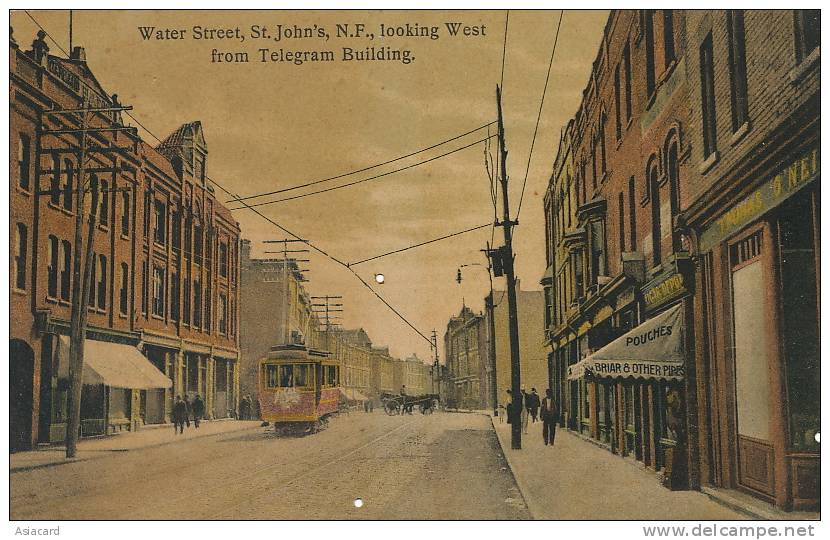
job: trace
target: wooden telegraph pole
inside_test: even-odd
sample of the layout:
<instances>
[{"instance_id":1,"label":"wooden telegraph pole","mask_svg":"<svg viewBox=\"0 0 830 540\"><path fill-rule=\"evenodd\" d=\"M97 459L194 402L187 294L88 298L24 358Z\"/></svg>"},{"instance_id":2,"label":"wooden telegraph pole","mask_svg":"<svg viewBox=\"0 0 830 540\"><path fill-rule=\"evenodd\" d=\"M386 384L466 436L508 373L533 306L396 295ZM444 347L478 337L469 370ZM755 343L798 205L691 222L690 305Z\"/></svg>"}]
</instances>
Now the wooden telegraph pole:
<instances>
[{"instance_id":1,"label":"wooden telegraph pole","mask_svg":"<svg viewBox=\"0 0 830 540\"><path fill-rule=\"evenodd\" d=\"M94 196L90 202L86 240L83 244L83 226L87 191L99 192L100 187L86 180L88 154L102 151L93 149L91 153L87 143L87 134L95 132L115 132L120 131L135 132L135 128L122 126L115 121L116 113L133 109L127 106L99 107L91 107L88 100L84 99L81 108L44 111L44 116L67 116L71 119L80 114L79 129L41 129L41 136L72 134L78 134L80 141L77 152L78 166L76 185L74 189L75 220L70 331L68 417L66 437L66 458L76 457L78 439L80 435L80 410L83 381L84 355L89 298L93 278L92 269L94 254L94 239L98 216L97 200ZM107 122L112 125L95 127L90 125L92 118L99 116L112 115ZM38 195L52 195L52 190L42 191ZM112 191L118 191L113 183Z\"/></svg>"},{"instance_id":2,"label":"wooden telegraph pole","mask_svg":"<svg viewBox=\"0 0 830 540\"><path fill-rule=\"evenodd\" d=\"M519 221L511 221L509 216L508 179L506 164L507 158L507 151L505 141L502 110L501 89L497 85L498 129L498 134L501 156L501 170L500 181L502 189L503 215L503 220L499 225L503 226L504 236L504 244L501 254L501 260L504 270L508 300L510 353L511 367L511 384L513 417L511 423L511 449L521 449L521 440L522 430L519 406L521 402L521 383L518 323L514 268L514 258L512 248L512 228Z\"/></svg>"}]
</instances>

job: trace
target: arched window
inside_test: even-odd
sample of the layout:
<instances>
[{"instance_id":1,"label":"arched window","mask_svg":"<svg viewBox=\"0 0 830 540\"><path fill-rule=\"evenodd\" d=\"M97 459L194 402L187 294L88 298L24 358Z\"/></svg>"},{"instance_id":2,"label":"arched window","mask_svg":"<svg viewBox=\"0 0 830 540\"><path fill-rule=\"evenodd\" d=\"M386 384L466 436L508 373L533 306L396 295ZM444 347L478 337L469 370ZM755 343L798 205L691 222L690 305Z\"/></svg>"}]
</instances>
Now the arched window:
<instances>
[{"instance_id":1,"label":"arched window","mask_svg":"<svg viewBox=\"0 0 830 540\"><path fill-rule=\"evenodd\" d=\"M669 183L670 195L670 204L672 220L680 212L680 196L679 192L680 186L678 152L678 144L676 140L672 140L669 146L666 156L666 166ZM672 232L672 243L674 252L680 250L679 241ZM668 234L669 230L664 233Z\"/></svg>"},{"instance_id":2,"label":"arched window","mask_svg":"<svg viewBox=\"0 0 830 540\"><path fill-rule=\"evenodd\" d=\"M63 193L63 208L69 211L72 211L73 205L73 196L75 180L74 176L75 176L73 164L70 160L65 160L64 165L64 171L65 179Z\"/></svg>"},{"instance_id":3,"label":"arched window","mask_svg":"<svg viewBox=\"0 0 830 540\"><path fill-rule=\"evenodd\" d=\"M50 235L48 239L47 252L48 267L47 272L48 277L47 282L47 295L52 298L57 298L58 294L58 273L59 251L59 242L56 236Z\"/></svg>"},{"instance_id":4,"label":"arched window","mask_svg":"<svg viewBox=\"0 0 830 540\"><path fill-rule=\"evenodd\" d=\"M650 164L647 170L647 180L649 192L651 200L652 214L652 236L653 260L654 266L660 264L661 260L661 206L659 190L659 174L656 159L653 159Z\"/></svg>"},{"instance_id":5,"label":"arched window","mask_svg":"<svg viewBox=\"0 0 830 540\"><path fill-rule=\"evenodd\" d=\"M130 214L131 210L130 201L130 192L125 190L126 191L122 191L122 207L121 230L121 234L128 237L130 230Z\"/></svg>"},{"instance_id":6,"label":"arched window","mask_svg":"<svg viewBox=\"0 0 830 540\"><path fill-rule=\"evenodd\" d=\"M89 186L91 197L91 202L90 211L93 215L99 211L99 184L97 176L93 173L90 177L90 182Z\"/></svg>"}]
</instances>

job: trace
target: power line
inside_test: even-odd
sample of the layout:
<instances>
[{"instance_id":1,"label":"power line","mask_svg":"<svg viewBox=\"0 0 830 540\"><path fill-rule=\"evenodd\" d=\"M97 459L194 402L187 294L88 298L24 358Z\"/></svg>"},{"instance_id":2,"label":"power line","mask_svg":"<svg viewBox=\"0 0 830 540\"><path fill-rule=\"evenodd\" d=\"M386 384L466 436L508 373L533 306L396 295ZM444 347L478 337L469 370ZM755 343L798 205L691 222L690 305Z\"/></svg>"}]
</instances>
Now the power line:
<instances>
[{"instance_id":1,"label":"power line","mask_svg":"<svg viewBox=\"0 0 830 540\"><path fill-rule=\"evenodd\" d=\"M334 180L369 170L401 160L435 148L463 137L485 128L489 128L496 121L493 121L479 127L435 144L405 155L380 163L357 170L322 179L277 190L243 197L236 199L231 199L225 202L237 202L285 192L310 186Z\"/></svg>"},{"instance_id":2,"label":"power line","mask_svg":"<svg viewBox=\"0 0 830 540\"><path fill-rule=\"evenodd\" d=\"M456 236L491 226L490 222L485 224L480 225L440 237L402 248L358 261L349 263L349 266L354 266L373 260L419 247Z\"/></svg>"},{"instance_id":3,"label":"power line","mask_svg":"<svg viewBox=\"0 0 830 540\"><path fill-rule=\"evenodd\" d=\"M559 31L561 26L561 22L563 17L563 10L560 10L560 14L549 64L542 95L529 153L526 170L516 214L516 220L518 220L522 205L526 185L529 174L529 170L536 137L540 121L548 83L558 40Z\"/></svg>"},{"instance_id":4,"label":"power line","mask_svg":"<svg viewBox=\"0 0 830 540\"><path fill-rule=\"evenodd\" d=\"M346 263L342 261L284 227L240 199L239 195L230 191L217 181L205 175L205 179L211 182L228 195L236 199L263 219L292 237L304 243L327 258L347 269L389 309L414 331L432 346L432 341L386 300ZM160 143L163 141L128 111L123 111L152 137ZM66 52L57 42L28 11L23 10L29 17L56 45L63 52L69 56ZM437 159L442 155L432 159Z\"/></svg>"},{"instance_id":5,"label":"power line","mask_svg":"<svg viewBox=\"0 0 830 540\"><path fill-rule=\"evenodd\" d=\"M250 204L245 203L241 200L245 206L228 209L232 211L246 209L251 209L255 207L270 205L302 198L348 187L384 177L428 163L476 145L489 139L497 135L489 135L489 136L464 146L425 160L397 169L363 179L336 186L289 197L268 201Z\"/></svg>"},{"instance_id":6,"label":"power line","mask_svg":"<svg viewBox=\"0 0 830 540\"><path fill-rule=\"evenodd\" d=\"M28 10L24 10L24 12L46 35L68 58L70 55L45 29L29 12Z\"/></svg>"}]
</instances>

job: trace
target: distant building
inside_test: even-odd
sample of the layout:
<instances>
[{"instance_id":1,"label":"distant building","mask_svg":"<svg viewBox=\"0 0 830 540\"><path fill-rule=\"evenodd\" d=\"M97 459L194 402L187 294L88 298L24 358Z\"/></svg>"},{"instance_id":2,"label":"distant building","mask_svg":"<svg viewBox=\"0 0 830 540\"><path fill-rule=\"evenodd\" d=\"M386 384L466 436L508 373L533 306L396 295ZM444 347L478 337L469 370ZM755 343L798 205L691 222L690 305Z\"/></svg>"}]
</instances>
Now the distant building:
<instances>
[{"instance_id":1,"label":"distant building","mask_svg":"<svg viewBox=\"0 0 830 540\"><path fill-rule=\"evenodd\" d=\"M487 337L486 322L483 315L474 313L465 305L458 314L449 320L444 337L445 359L447 371L447 406L468 409L483 409L488 407L489 388L487 384L486 366L487 358Z\"/></svg>"}]
</instances>

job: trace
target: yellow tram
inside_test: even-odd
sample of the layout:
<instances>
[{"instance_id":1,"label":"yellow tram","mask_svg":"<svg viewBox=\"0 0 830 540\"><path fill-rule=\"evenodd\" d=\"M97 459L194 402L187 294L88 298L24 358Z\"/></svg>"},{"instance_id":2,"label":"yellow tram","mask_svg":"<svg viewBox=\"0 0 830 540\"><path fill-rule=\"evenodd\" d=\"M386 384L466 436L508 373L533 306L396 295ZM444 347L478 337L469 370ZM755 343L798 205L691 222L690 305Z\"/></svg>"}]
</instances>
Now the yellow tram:
<instances>
[{"instance_id":1,"label":"yellow tram","mask_svg":"<svg viewBox=\"0 0 830 540\"><path fill-rule=\"evenodd\" d=\"M328 352L310 349L302 345L282 345L272 347L267 356L259 361L258 372L258 397L262 419L274 424L277 433L284 433L292 431L315 432L326 425L329 415L337 412L341 396L339 367L336 361L330 357Z\"/></svg>"}]
</instances>

